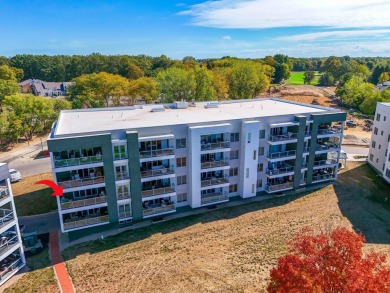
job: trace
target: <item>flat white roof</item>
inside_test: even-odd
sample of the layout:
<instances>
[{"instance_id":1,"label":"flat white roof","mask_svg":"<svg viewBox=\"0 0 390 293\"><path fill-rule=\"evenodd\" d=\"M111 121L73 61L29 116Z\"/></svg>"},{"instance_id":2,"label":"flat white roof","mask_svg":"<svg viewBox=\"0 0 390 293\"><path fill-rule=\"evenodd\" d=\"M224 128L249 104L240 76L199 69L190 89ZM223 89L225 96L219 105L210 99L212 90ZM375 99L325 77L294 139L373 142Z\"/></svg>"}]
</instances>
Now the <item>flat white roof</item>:
<instances>
[{"instance_id":1,"label":"flat white roof","mask_svg":"<svg viewBox=\"0 0 390 293\"><path fill-rule=\"evenodd\" d=\"M203 123L209 123L239 119L246 119L262 117L328 112L334 110L330 108L321 107L274 99L252 99L254 100L231 101L219 103L218 107L214 108L205 108L206 102L196 102L196 107L189 107L185 109L165 109L165 111L151 112L153 108L162 107L162 105L146 105L134 107L103 108L95 109L67 110L61 112L55 131L54 137L101 132L109 132L113 130L134 130L147 127L155 127L167 125L173 125Z\"/></svg>"}]
</instances>

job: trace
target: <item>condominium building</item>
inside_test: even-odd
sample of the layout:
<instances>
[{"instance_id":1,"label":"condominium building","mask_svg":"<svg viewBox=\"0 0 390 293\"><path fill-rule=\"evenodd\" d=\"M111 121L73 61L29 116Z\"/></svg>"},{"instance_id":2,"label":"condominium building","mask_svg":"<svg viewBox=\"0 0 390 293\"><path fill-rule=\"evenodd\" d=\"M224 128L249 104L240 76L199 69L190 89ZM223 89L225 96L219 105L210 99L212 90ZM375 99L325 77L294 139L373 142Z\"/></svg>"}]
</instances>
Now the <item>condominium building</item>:
<instances>
[{"instance_id":1,"label":"condominium building","mask_svg":"<svg viewBox=\"0 0 390 293\"><path fill-rule=\"evenodd\" d=\"M0 286L20 270L25 264L25 260L22 242L19 229L18 221L15 209L12 192L9 179L9 172L8 165L4 163L0 163Z\"/></svg>"},{"instance_id":2,"label":"condominium building","mask_svg":"<svg viewBox=\"0 0 390 293\"><path fill-rule=\"evenodd\" d=\"M377 103L376 112L374 117L373 132L372 132L370 149L369 150L368 163L381 174L386 181L390 183L390 156L389 152L390 134L390 103Z\"/></svg>"},{"instance_id":3,"label":"condominium building","mask_svg":"<svg viewBox=\"0 0 390 293\"><path fill-rule=\"evenodd\" d=\"M346 114L334 109L274 99L251 100L202 103L177 102L169 105L144 105L122 108L87 109L62 111L57 122L53 126L48 142L54 179L58 184L64 186L64 196L57 199L62 232L90 231L96 231L147 218L162 217L186 206L197 208L229 201L231 197L247 198L297 189L320 182L334 180L337 175L341 141Z\"/></svg>"}]
</instances>

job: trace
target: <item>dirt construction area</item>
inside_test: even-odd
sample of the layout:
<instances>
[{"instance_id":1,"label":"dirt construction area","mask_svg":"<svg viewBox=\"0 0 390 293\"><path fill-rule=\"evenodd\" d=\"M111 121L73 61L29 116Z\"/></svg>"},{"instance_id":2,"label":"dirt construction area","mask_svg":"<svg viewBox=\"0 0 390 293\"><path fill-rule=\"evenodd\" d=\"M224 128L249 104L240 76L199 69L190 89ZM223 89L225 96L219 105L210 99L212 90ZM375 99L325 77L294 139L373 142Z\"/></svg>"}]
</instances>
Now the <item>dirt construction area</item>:
<instances>
[{"instance_id":1,"label":"dirt construction area","mask_svg":"<svg viewBox=\"0 0 390 293\"><path fill-rule=\"evenodd\" d=\"M317 229L332 226L342 226L364 233L367 243L364 249L372 249L390 255L389 207L386 202L390 189L365 163L348 162L347 169L342 170L335 184L310 193L278 197L269 200L232 207L214 210L207 213L155 224L150 226L103 239L78 245L64 250L64 257L77 292L264 292L269 279L269 271L276 263L277 258L286 252L286 242L305 225Z\"/></svg>"}]
</instances>

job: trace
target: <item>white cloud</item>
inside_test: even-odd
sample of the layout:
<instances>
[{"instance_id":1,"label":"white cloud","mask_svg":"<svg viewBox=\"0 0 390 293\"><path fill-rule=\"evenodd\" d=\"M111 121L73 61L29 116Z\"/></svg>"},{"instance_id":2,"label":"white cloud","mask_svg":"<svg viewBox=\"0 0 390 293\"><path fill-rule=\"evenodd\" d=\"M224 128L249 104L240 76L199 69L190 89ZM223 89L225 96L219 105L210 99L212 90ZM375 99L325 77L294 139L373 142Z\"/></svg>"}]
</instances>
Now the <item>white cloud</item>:
<instances>
[{"instance_id":1,"label":"white cloud","mask_svg":"<svg viewBox=\"0 0 390 293\"><path fill-rule=\"evenodd\" d=\"M231 36L227 35L223 36L223 39L226 40L231 40L232 39Z\"/></svg>"},{"instance_id":2,"label":"white cloud","mask_svg":"<svg viewBox=\"0 0 390 293\"><path fill-rule=\"evenodd\" d=\"M291 27L310 26L315 27L322 26L342 28L371 27L386 27L390 26L390 1L386 0L302 0L221 0L217 1L207 1L196 5L192 5L189 9L178 14L192 16L192 21L194 25L219 28L239 28L256 29L280 27Z\"/></svg>"},{"instance_id":3,"label":"white cloud","mask_svg":"<svg viewBox=\"0 0 390 293\"><path fill-rule=\"evenodd\" d=\"M362 30L340 31L331 31L311 33L286 36L276 38L276 40L287 41L313 41L318 39L339 38L363 37L383 37L390 34L390 29L384 29L380 30Z\"/></svg>"}]
</instances>

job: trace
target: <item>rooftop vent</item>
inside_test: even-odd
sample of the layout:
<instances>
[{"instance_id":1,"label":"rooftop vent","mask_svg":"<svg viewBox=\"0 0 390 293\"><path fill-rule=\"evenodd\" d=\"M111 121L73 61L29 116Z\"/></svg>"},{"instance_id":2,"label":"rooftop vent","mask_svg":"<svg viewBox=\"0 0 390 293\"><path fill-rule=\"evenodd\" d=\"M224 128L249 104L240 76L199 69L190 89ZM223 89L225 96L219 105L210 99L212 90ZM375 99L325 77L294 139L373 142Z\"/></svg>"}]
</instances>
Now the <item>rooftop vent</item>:
<instances>
[{"instance_id":1,"label":"rooftop vent","mask_svg":"<svg viewBox=\"0 0 390 293\"><path fill-rule=\"evenodd\" d=\"M206 108L218 108L219 104L217 103L207 103L207 104L203 106Z\"/></svg>"},{"instance_id":2,"label":"rooftop vent","mask_svg":"<svg viewBox=\"0 0 390 293\"><path fill-rule=\"evenodd\" d=\"M188 102L181 100L183 101L175 101L175 108L178 109L184 109L188 108Z\"/></svg>"},{"instance_id":3,"label":"rooftop vent","mask_svg":"<svg viewBox=\"0 0 390 293\"><path fill-rule=\"evenodd\" d=\"M158 108L152 108L150 112L164 112L165 110L165 108L160 107Z\"/></svg>"}]
</instances>

